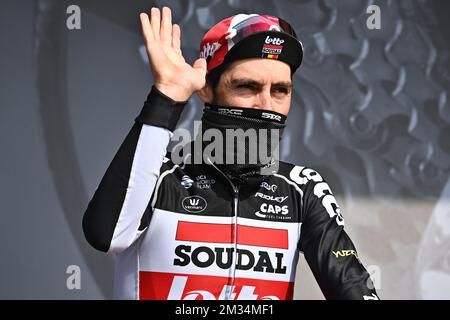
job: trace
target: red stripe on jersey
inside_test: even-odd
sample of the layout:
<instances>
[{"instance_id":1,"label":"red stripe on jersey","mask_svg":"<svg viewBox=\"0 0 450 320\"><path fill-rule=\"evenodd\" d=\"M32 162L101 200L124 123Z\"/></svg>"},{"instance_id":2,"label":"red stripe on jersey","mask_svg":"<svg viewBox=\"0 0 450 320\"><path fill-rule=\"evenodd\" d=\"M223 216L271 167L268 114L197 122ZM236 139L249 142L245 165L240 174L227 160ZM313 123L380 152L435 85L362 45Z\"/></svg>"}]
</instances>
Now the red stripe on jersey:
<instances>
[{"instance_id":1,"label":"red stripe on jersey","mask_svg":"<svg viewBox=\"0 0 450 320\"><path fill-rule=\"evenodd\" d=\"M215 243L232 243L234 240L234 225L230 224L222 224L200 223L195 222L179 221L178 224L176 236L176 240L183 241L189 241ZM237 244L246 245L277 248L284 249L288 249L288 231L283 229L277 229L239 225L238 224L237 237Z\"/></svg>"}]
</instances>

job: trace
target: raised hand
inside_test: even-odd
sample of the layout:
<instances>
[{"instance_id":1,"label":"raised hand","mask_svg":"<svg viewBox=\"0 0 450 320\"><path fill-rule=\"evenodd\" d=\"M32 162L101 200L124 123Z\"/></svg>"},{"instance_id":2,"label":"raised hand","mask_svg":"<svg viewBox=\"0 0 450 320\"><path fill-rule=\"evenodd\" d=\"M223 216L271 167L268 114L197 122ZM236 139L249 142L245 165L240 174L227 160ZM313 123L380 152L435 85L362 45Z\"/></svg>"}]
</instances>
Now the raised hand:
<instances>
[{"instance_id":1,"label":"raised hand","mask_svg":"<svg viewBox=\"0 0 450 320\"><path fill-rule=\"evenodd\" d=\"M184 58L180 46L181 30L178 24L172 24L172 16L170 8L163 6L161 18L161 11L157 8L151 8L151 18L145 13L140 13L140 18L142 30L153 75L155 87L163 93L176 101L186 101L195 92L199 90L205 85L206 79L205 79L207 67L206 60L202 58L197 59L192 66L187 63Z\"/></svg>"}]
</instances>

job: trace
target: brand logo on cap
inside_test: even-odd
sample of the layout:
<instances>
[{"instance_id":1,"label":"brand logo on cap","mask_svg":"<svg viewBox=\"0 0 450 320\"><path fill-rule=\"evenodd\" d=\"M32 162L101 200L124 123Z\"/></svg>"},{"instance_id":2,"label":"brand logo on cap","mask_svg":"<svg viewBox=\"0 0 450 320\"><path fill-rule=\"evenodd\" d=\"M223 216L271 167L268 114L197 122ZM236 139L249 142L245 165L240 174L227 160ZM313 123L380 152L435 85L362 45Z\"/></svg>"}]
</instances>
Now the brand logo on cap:
<instances>
[{"instance_id":1,"label":"brand logo on cap","mask_svg":"<svg viewBox=\"0 0 450 320\"><path fill-rule=\"evenodd\" d=\"M278 59L278 58L282 51L283 47L284 46L281 46L285 41L279 38L275 37L273 38L269 36L267 36L265 40L265 43L262 49L262 56L263 58L274 59Z\"/></svg>"},{"instance_id":2,"label":"brand logo on cap","mask_svg":"<svg viewBox=\"0 0 450 320\"><path fill-rule=\"evenodd\" d=\"M280 45L284 43L285 41L281 39L276 37L272 38L269 36L267 36L265 40L266 45L267 44Z\"/></svg>"},{"instance_id":3,"label":"brand logo on cap","mask_svg":"<svg viewBox=\"0 0 450 320\"><path fill-rule=\"evenodd\" d=\"M215 52L219 49L221 45L217 42L213 42L215 43L208 43L204 44L202 49L200 53L200 58L206 58L214 55Z\"/></svg>"}]
</instances>

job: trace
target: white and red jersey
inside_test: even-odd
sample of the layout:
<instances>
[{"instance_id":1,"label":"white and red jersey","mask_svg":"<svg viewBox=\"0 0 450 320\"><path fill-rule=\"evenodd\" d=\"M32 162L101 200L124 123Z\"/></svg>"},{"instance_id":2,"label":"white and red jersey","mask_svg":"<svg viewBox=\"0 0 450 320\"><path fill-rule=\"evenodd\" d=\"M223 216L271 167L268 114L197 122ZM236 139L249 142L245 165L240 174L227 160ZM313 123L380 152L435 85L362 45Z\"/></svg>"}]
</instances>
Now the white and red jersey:
<instances>
[{"instance_id":1,"label":"white and red jersey","mask_svg":"<svg viewBox=\"0 0 450 320\"><path fill-rule=\"evenodd\" d=\"M328 185L314 169L280 162L278 171L256 187L234 186L215 165L208 164L174 164L166 153L166 149L184 104L174 102L153 88L140 115L114 158L89 204L83 219L83 229L88 242L96 249L116 255L115 294L116 299L219 299L230 300L293 299L293 290L299 251L303 253L326 298L333 299L366 299L376 297L376 292L370 284L369 275L360 261L352 242L344 230L344 222L338 205Z\"/></svg>"},{"instance_id":2,"label":"white and red jersey","mask_svg":"<svg viewBox=\"0 0 450 320\"><path fill-rule=\"evenodd\" d=\"M116 295L121 298L162 299L292 299L296 263L298 258L297 246L300 229L298 223L269 222L238 217L236 244L234 242L235 218L227 217L191 215L155 209L149 226L145 233L134 245L132 250L133 260L128 253L117 258L124 261L121 270L130 277L133 273L133 282L138 284L137 290L129 291L131 278L121 283L125 277L119 274L116 283ZM132 261L138 263L127 265L126 261Z\"/></svg>"}]
</instances>

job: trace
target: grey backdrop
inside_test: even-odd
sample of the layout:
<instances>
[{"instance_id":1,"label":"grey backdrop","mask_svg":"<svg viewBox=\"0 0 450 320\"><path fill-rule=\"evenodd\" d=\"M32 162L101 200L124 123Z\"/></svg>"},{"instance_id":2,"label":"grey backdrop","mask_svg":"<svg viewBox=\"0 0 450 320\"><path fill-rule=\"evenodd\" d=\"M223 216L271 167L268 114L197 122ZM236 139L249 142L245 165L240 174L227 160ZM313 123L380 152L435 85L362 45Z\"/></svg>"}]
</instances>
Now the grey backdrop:
<instances>
[{"instance_id":1,"label":"grey backdrop","mask_svg":"<svg viewBox=\"0 0 450 320\"><path fill-rule=\"evenodd\" d=\"M315 168L327 179L339 201L346 219L346 228L356 245L365 265L370 266L380 280L378 291L383 299L450 298L450 111L448 97L450 87L449 38L449 2L436 0L367 1L355 0L216 1L206 0L193 1L19 0L0 0L0 134L1 148L0 299L103 299L112 297L113 258L91 249L84 240L81 228L81 218L89 199L141 107L152 82L140 32L138 15L140 11L167 4L174 10L174 20L181 25L183 51L187 60L193 62L198 54L198 44L208 28L225 17L239 13L264 13L278 15L293 24L305 47L304 63L294 79L295 94L282 147L282 159ZM295 299L323 299L305 262L300 259L295 290ZM191 128L192 120L200 118L202 104L194 96L185 110L180 127ZM381 7L381 30L368 30L366 7L375 3ZM81 7L81 30L68 30L66 9L71 3ZM78 265L81 271L81 290L69 290L66 286L68 265Z\"/></svg>"}]
</instances>

